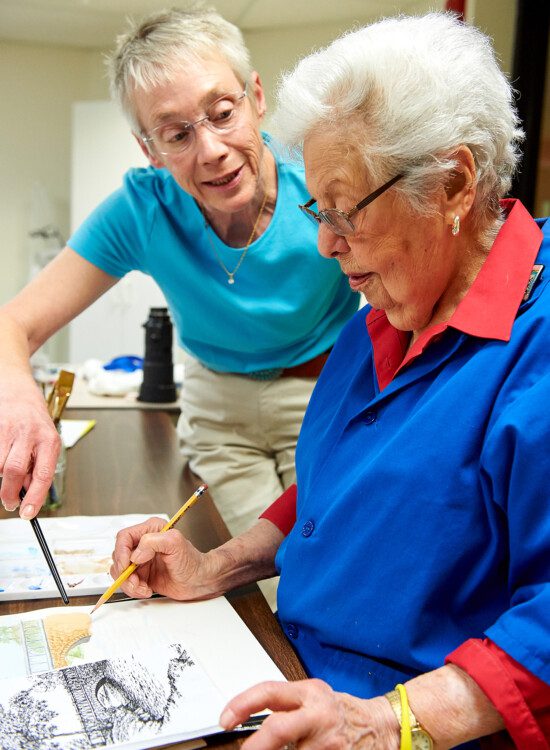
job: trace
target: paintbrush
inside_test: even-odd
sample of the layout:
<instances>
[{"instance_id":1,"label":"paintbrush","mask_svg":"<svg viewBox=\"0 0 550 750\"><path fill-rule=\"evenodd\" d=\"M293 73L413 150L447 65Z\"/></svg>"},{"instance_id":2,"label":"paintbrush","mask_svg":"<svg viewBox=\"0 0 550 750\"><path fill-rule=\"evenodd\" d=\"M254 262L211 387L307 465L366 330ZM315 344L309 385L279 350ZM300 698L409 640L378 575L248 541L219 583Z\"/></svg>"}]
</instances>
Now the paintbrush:
<instances>
[{"instance_id":1,"label":"paintbrush","mask_svg":"<svg viewBox=\"0 0 550 750\"><path fill-rule=\"evenodd\" d=\"M69 604L69 601L53 557L51 553L37 518L33 518L29 521L50 571L62 599L65 604ZM26 491L23 487L19 494L21 500L25 497Z\"/></svg>"},{"instance_id":2,"label":"paintbrush","mask_svg":"<svg viewBox=\"0 0 550 750\"><path fill-rule=\"evenodd\" d=\"M61 370L57 379L52 388L47 400L48 410L51 417L56 425L59 423L62 414L73 387L75 375L72 372Z\"/></svg>"}]
</instances>

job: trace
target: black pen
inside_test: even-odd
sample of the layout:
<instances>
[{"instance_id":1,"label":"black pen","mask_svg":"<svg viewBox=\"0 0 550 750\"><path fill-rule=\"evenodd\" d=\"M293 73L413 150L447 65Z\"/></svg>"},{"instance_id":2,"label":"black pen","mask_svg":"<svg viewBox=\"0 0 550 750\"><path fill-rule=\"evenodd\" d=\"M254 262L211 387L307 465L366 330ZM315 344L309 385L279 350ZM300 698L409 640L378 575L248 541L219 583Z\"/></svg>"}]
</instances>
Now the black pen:
<instances>
[{"instance_id":1,"label":"black pen","mask_svg":"<svg viewBox=\"0 0 550 750\"><path fill-rule=\"evenodd\" d=\"M247 720L238 725L232 730L228 733L235 732L251 732L260 729L262 724L269 714L261 714L252 716Z\"/></svg>"},{"instance_id":2,"label":"black pen","mask_svg":"<svg viewBox=\"0 0 550 750\"><path fill-rule=\"evenodd\" d=\"M67 605L70 603L60 576L40 526L36 517L31 519L30 518L30 523L48 566L63 601ZM21 501L25 496L26 490L22 488L19 494Z\"/></svg>"}]
</instances>

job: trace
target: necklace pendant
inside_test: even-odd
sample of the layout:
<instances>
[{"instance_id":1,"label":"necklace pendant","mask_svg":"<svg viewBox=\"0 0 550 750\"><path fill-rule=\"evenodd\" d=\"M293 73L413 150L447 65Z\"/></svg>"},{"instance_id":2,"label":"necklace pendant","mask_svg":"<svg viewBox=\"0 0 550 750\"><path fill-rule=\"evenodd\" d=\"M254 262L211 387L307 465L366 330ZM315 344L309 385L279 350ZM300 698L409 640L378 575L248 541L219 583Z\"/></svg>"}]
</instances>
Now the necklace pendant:
<instances>
[{"instance_id":1,"label":"necklace pendant","mask_svg":"<svg viewBox=\"0 0 550 750\"><path fill-rule=\"evenodd\" d=\"M229 276L228 279L228 284L233 285L235 282L233 276Z\"/></svg>"}]
</instances>

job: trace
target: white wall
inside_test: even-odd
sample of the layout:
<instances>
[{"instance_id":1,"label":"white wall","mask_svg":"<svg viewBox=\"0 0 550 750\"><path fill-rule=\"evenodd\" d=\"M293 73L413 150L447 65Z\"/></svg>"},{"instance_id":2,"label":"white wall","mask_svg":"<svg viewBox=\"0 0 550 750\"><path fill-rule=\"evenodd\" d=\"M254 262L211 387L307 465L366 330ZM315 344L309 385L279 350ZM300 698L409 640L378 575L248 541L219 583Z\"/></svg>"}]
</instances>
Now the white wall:
<instances>
[{"instance_id":1,"label":"white wall","mask_svg":"<svg viewBox=\"0 0 550 750\"><path fill-rule=\"evenodd\" d=\"M2 272L0 276L0 303L15 293L26 280L28 265L26 234L28 228L31 191L36 180L44 185L52 200L62 233L66 235L69 228L69 200L71 103L77 99L104 98L108 95L99 52L74 49L0 42L0 100L3 104L0 124L0 211Z\"/></svg>"},{"instance_id":2,"label":"white wall","mask_svg":"<svg viewBox=\"0 0 550 750\"><path fill-rule=\"evenodd\" d=\"M467 0L466 7L467 21L477 26L485 33L491 37L503 70L508 73L512 71L517 1L516 0L492 0Z\"/></svg>"},{"instance_id":3,"label":"white wall","mask_svg":"<svg viewBox=\"0 0 550 750\"><path fill-rule=\"evenodd\" d=\"M25 283L29 275L31 243L27 235L30 227L31 196L34 184L39 183L51 200L56 222L65 238L68 234L69 226L71 104L77 99L102 98L108 97L108 88L104 79L100 51L0 42L0 99L2 110L0 121L0 217L1 236L0 255L0 304L12 297ZM64 335L59 335L51 349L52 359L64 359Z\"/></svg>"},{"instance_id":4,"label":"white wall","mask_svg":"<svg viewBox=\"0 0 550 750\"><path fill-rule=\"evenodd\" d=\"M71 192L71 230L76 229L97 204L120 186L122 174L130 167L146 166L148 162L135 140L128 136L128 126L122 114L112 101L98 101L78 102L73 105ZM148 316L149 308L166 306L166 302L156 283L148 276L136 271L130 273L73 321L69 327L68 358L70 362L83 362L92 357L106 362L116 356L131 354L142 355L144 350L144 332L142 327Z\"/></svg>"}]
</instances>

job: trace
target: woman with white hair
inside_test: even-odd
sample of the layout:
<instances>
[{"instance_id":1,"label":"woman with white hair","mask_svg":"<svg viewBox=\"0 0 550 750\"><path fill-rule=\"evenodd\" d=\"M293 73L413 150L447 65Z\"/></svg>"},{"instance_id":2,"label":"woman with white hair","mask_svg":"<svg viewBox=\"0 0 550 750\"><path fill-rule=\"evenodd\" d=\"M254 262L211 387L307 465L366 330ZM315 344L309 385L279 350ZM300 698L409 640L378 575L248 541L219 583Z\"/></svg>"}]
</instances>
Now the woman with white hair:
<instances>
[{"instance_id":1,"label":"woman with white hair","mask_svg":"<svg viewBox=\"0 0 550 750\"><path fill-rule=\"evenodd\" d=\"M115 552L114 576L131 560L154 563L139 570L126 591L143 596L166 590L161 575L169 575L171 596L182 599L211 596L246 580L280 571L277 615L312 680L289 684L267 683L252 688L228 703L220 722L230 729L257 710L273 709L260 731L245 743L246 750L275 750L292 741L300 748L444 749L449 747L548 749L550 736L550 514L548 503L550 424L542 406L550 400L550 288L543 269L550 260L550 221L534 221L518 201L504 199L518 156L519 129L509 84L500 72L487 37L447 14L432 14L424 17L388 19L349 34L302 61L281 85L278 123L290 146L303 148L310 199L300 208L319 228L318 244L321 255L338 261L352 289L363 291L370 305L356 314L340 335L310 400L296 450L297 487L286 492L246 535L202 556L174 531L158 535L156 520L121 534Z\"/></svg>"},{"instance_id":2,"label":"woman with white hair","mask_svg":"<svg viewBox=\"0 0 550 750\"><path fill-rule=\"evenodd\" d=\"M72 236L56 260L0 312L3 345L0 360L0 471L3 475L0 497L10 511L18 507L21 485L28 489L19 513L26 519L38 513L54 473L59 439L29 370L28 355L133 269L154 277L168 301L180 344L187 354L179 430L183 450L193 470L205 480L232 534L242 531L294 480L294 451L303 415L314 384L342 326L357 310L359 297L349 287L335 262L325 264L316 251L317 227L297 228L295 205L307 198L303 167L278 156L269 135L259 130L267 107L261 80L251 64L240 30L212 10L197 8L162 12L134 24L120 38L108 61L113 96L122 106L138 144L150 162L149 168L128 170L121 188L100 205Z\"/></svg>"}]
</instances>

